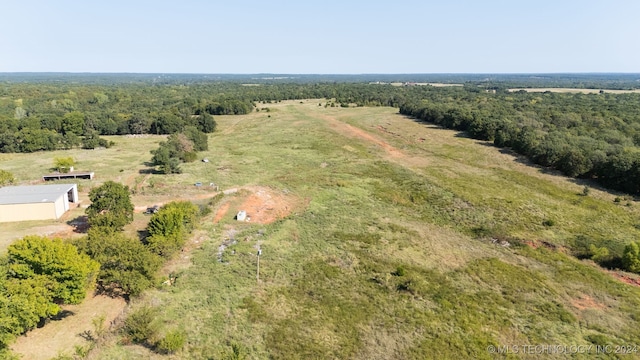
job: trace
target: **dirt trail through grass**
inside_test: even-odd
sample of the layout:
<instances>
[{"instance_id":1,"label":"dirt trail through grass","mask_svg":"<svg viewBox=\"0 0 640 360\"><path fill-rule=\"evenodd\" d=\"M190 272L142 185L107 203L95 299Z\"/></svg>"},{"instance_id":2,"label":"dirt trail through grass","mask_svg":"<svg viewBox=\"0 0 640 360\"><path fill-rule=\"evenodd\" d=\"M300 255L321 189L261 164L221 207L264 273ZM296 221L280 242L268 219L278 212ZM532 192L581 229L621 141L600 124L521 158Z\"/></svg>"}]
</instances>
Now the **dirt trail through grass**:
<instances>
[{"instance_id":1,"label":"dirt trail through grass","mask_svg":"<svg viewBox=\"0 0 640 360\"><path fill-rule=\"evenodd\" d=\"M319 115L322 119L326 121L330 128L340 134L347 137L359 139L378 146L384 150L385 154L384 158L388 160L409 168L421 167L429 165L430 161L429 157L424 154L417 156L412 155L390 144L389 142L362 129L344 122L334 117L326 115ZM384 131L380 125L375 128L385 133L390 133L385 129ZM400 139L407 145L409 144L406 139Z\"/></svg>"},{"instance_id":2,"label":"dirt trail through grass","mask_svg":"<svg viewBox=\"0 0 640 360\"><path fill-rule=\"evenodd\" d=\"M346 136L351 137L359 138L375 144L384 149L389 156L396 158L405 158L408 156L387 142L376 137L359 128L356 127L338 120L332 116L323 115L322 118L326 120L332 129Z\"/></svg>"}]
</instances>

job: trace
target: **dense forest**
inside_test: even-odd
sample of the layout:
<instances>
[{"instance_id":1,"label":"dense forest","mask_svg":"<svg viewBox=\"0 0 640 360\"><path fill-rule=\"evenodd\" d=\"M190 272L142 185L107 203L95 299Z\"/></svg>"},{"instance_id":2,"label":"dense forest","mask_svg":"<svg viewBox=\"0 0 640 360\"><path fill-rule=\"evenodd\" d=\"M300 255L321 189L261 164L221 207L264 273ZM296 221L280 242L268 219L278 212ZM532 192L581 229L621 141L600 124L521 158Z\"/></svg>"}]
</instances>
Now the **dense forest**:
<instances>
[{"instance_id":1,"label":"dense forest","mask_svg":"<svg viewBox=\"0 0 640 360\"><path fill-rule=\"evenodd\" d=\"M321 77L309 75L293 76L264 76L164 75L94 75L94 83L89 82L91 75L74 75L61 83L56 75L13 74L2 78L5 82L0 88L0 152L26 152L83 147L111 146L99 135L154 134L189 134L190 140L216 129L214 115L238 115L261 109L258 104L284 100L318 98L331 99L330 106L397 106L403 114L445 127L466 132L470 137L491 141L498 147L509 147L540 165L557 169L569 176L594 179L604 186L634 194L640 194L640 94L583 94L508 92L509 86L563 86L617 88L632 88L638 84L637 75L610 76L605 74L553 76L504 75L498 76L424 75L415 79L449 82L462 81L465 86L445 87L423 86L396 86L383 82L343 82L335 79L386 80L404 80L406 75L364 76L329 76L320 82ZM176 172L167 167L165 173Z\"/></svg>"}]
</instances>

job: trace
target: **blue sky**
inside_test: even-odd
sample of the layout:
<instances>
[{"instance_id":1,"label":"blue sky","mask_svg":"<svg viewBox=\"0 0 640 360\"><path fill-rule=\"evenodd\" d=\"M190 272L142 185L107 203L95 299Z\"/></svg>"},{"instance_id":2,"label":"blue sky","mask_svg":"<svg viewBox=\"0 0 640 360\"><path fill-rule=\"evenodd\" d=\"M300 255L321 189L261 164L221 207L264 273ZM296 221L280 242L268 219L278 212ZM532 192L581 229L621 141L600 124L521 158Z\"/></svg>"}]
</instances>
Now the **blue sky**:
<instances>
[{"instance_id":1,"label":"blue sky","mask_svg":"<svg viewBox=\"0 0 640 360\"><path fill-rule=\"evenodd\" d=\"M276 0L266 1L242 0L213 1L195 0L154 1L140 0L83 1L75 0L6 0L0 3L0 72L43 71L79 72L222 73L358 74L363 73L508 73L567 72L640 72L640 0L577 0L466 0L432 1L428 0L362 1L341 0L307 1Z\"/></svg>"}]
</instances>

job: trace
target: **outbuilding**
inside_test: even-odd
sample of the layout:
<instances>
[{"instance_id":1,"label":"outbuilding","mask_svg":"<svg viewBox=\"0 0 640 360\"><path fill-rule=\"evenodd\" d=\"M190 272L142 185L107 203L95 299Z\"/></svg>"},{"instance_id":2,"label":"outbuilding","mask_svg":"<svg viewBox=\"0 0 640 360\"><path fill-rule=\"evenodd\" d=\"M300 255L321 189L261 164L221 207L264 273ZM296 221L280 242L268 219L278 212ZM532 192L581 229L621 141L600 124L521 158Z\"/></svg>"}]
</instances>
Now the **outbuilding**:
<instances>
[{"instance_id":1,"label":"outbuilding","mask_svg":"<svg viewBox=\"0 0 640 360\"><path fill-rule=\"evenodd\" d=\"M52 185L40 185L8 186L0 188L0 222L10 222L34 220L58 219L67 211L70 209L70 203L78 203L78 192L76 184L56 184Z\"/></svg>"},{"instance_id":2,"label":"outbuilding","mask_svg":"<svg viewBox=\"0 0 640 360\"><path fill-rule=\"evenodd\" d=\"M58 180L69 179L88 179L90 180L94 178L94 172L81 172L73 171L73 167L71 167L72 171L65 173L56 172L51 174L43 175L43 180L46 181Z\"/></svg>"}]
</instances>

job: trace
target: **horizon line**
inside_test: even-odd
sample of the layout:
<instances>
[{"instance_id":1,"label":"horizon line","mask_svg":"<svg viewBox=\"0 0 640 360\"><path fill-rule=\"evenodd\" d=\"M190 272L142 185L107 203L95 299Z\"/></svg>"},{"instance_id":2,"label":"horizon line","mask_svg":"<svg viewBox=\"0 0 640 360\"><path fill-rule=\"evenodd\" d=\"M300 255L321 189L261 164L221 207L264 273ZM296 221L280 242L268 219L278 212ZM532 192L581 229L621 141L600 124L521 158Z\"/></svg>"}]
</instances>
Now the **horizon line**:
<instances>
[{"instance_id":1,"label":"horizon line","mask_svg":"<svg viewBox=\"0 0 640 360\"><path fill-rule=\"evenodd\" d=\"M612 75L640 75L640 72L603 72L599 71L589 72L431 72L416 72L378 73L374 72L370 73L292 73L266 72L225 72L216 73L198 72L113 72L108 71L104 72L83 71L79 72L67 71L0 71L0 75L25 74L51 74L74 75L243 75L241 76L256 75L264 76L273 75L302 76L307 76L311 75L318 76L358 76L381 75Z\"/></svg>"}]
</instances>

